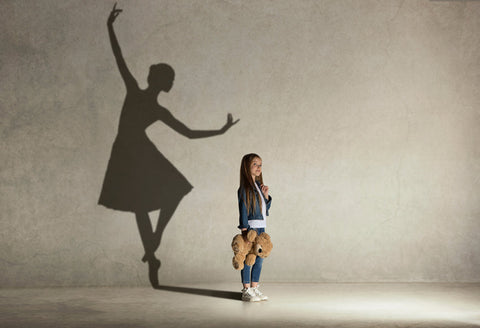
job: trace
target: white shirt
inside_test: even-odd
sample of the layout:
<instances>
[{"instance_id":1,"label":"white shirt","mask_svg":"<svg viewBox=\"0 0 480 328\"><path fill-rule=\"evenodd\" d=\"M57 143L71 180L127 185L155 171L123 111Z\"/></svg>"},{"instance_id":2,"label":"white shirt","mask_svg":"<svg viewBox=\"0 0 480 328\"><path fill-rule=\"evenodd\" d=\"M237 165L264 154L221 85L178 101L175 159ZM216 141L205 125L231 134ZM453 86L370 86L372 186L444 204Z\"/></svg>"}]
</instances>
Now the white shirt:
<instances>
[{"instance_id":1,"label":"white shirt","mask_svg":"<svg viewBox=\"0 0 480 328\"><path fill-rule=\"evenodd\" d=\"M254 183L256 187L258 192L259 192L259 196L261 200L262 204L262 212L263 220L248 220L248 224L249 224L251 228L266 228L266 219L267 215L266 214L266 203L263 196L261 191L257 184L258 183Z\"/></svg>"}]
</instances>

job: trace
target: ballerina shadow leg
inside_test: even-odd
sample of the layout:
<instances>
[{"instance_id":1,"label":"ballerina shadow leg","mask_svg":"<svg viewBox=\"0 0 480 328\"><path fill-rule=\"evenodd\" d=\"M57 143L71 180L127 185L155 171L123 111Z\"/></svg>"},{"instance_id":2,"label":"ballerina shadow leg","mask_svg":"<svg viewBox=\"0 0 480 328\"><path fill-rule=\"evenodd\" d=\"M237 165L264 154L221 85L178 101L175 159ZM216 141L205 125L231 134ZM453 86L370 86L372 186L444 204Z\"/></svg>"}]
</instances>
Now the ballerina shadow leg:
<instances>
[{"instance_id":1,"label":"ballerina shadow leg","mask_svg":"<svg viewBox=\"0 0 480 328\"><path fill-rule=\"evenodd\" d=\"M144 245L145 254L142 259L143 263L148 261L149 269L149 280L153 288L157 288L159 286L158 277L158 271L161 265L160 261L156 258L154 253L156 249L154 246L155 244L155 240L151 222L149 216L147 212L143 212L141 213L136 213L136 219L142 241L143 247Z\"/></svg>"},{"instance_id":2,"label":"ballerina shadow leg","mask_svg":"<svg viewBox=\"0 0 480 328\"><path fill-rule=\"evenodd\" d=\"M166 205L162 207L160 212L159 217L155 231L153 234L153 246L154 252L159 248L164 231L168 223L172 217L183 197L183 196L173 199ZM147 256L147 254L144 255Z\"/></svg>"},{"instance_id":3,"label":"ballerina shadow leg","mask_svg":"<svg viewBox=\"0 0 480 328\"><path fill-rule=\"evenodd\" d=\"M153 249L154 241L153 230L150 218L147 212L140 212L136 214L136 220L140 235L145 252L145 254L141 261L145 262L154 256L154 247Z\"/></svg>"},{"instance_id":4,"label":"ballerina shadow leg","mask_svg":"<svg viewBox=\"0 0 480 328\"><path fill-rule=\"evenodd\" d=\"M155 232L153 232L151 221L147 212L137 213L136 214L137 223L139 230L143 246L144 246L145 254L142 259L143 263L148 261L149 269L149 279L152 287L156 288L159 286L158 277L158 273L161 263L155 256L155 252L158 248L161 242L161 238L166 227L183 197L172 199L166 205L161 208Z\"/></svg>"}]
</instances>

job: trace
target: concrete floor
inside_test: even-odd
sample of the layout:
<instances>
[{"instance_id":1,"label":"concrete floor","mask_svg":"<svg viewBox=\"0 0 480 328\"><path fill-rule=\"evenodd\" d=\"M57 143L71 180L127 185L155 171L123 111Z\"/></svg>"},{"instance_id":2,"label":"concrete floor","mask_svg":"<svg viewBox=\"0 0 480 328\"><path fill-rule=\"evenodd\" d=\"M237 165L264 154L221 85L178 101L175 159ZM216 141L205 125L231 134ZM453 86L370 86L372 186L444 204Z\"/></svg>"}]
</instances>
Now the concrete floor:
<instances>
[{"instance_id":1,"label":"concrete floor","mask_svg":"<svg viewBox=\"0 0 480 328\"><path fill-rule=\"evenodd\" d=\"M261 289L270 297L269 301L257 303L240 302L239 283L214 285L164 286L158 290L147 288L61 288L39 289L0 289L0 327L133 327L137 328L152 327L329 327L480 327L480 284L333 284L281 284L265 283Z\"/></svg>"}]
</instances>

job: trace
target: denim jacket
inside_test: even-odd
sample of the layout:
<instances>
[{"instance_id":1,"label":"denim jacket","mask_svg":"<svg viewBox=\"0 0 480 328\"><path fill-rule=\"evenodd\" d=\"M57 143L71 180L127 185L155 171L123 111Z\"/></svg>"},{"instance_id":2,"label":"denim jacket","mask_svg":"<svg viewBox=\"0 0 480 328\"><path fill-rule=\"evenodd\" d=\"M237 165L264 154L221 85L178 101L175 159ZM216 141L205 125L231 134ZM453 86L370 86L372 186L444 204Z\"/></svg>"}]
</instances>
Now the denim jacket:
<instances>
[{"instance_id":1,"label":"denim jacket","mask_svg":"<svg viewBox=\"0 0 480 328\"><path fill-rule=\"evenodd\" d=\"M256 204L254 213L248 213L248 210L246 206L246 202L244 201L246 197L246 193L244 189L240 187L237 192L238 196L239 214L239 221L240 225L238 227L240 230L245 228L250 229L248 222L248 220L263 220L263 216L260 208L258 192L256 188L254 188L255 198ZM269 216L269 209L271 205L272 197L269 195L268 199L265 199L263 193L260 193L261 197L263 197L265 201L266 205L266 215ZM260 189L260 184L257 180L256 182Z\"/></svg>"}]
</instances>

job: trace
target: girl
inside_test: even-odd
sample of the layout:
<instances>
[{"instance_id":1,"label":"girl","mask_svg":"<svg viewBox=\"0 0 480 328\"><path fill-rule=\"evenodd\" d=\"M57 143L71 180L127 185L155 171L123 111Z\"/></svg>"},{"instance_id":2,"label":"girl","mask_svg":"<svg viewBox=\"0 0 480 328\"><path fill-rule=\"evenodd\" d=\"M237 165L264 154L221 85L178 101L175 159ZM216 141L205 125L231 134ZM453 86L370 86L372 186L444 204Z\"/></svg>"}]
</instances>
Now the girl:
<instances>
[{"instance_id":1,"label":"girl","mask_svg":"<svg viewBox=\"0 0 480 328\"><path fill-rule=\"evenodd\" d=\"M240 225L237 227L242 230L242 235L247 242L246 236L248 231L252 229L256 230L258 234L265 232L266 224L266 217L270 208L272 199L268 194L268 186L263 185L262 168L262 161L259 155L252 153L243 156L240 171L240 186L238 190L239 218ZM258 284L262 267L263 259L258 256L253 266L244 265L244 269L240 271L243 286L242 293L242 300L251 302L265 300L269 299L259 289Z\"/></svg>"}]
</instances>

